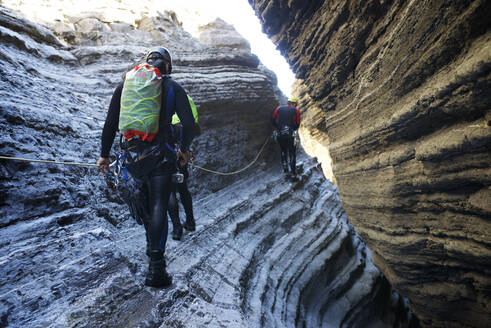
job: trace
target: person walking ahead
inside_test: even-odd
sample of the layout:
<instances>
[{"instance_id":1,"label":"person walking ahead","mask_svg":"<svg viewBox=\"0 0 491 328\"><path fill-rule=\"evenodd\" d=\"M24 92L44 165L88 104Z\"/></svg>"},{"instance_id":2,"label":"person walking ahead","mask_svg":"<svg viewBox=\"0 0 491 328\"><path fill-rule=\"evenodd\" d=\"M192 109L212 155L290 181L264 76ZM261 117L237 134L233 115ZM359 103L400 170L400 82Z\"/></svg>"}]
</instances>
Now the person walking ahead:
<instances>
[{"instance_id":1,"label":"person walking ahead","mask_svg":"<svg viewBox=\"0 0 491 328\"><path fill-rule=\"evenodd\" d=\"M186 217L184 228L189 231L195 231L195 221L193 212L192 197L188 187L188 183L189 173L188 164L184 165L179 165L179 170L183 175L183 182L176 185L171 194L169 203L168 212L173 224L172 238L175 240L181 240L183 232L183 227L180 222L179 211L176 194L176 188L179 193L185 211ZM174 132L174 138L179 146L182 142L182 125L177 114L174 114L172 118L172 124ZM192 110L194 121L194 135L199 135L201 129L199 128L197 108L192 98L188 95L189 102Z\"/></svg>"},{"instance_id":2,"label":"person walking ahead","mask_svg":"<svg viewBox=\"0 0 491 328\"><path fill-rule=\"evenodd\" d=\"M173 281L166 270L164 256L168 230L167 216L166 215L170 192L172 187L171 177L176 171L176 160L185 165L189 159L189 146L192 140L194 120L186 93L182 87L168 75L172 70L172 61L169 51L162 47L155 47L147 53L146 62L137 66L126 74L125 79L114 91L110 104L102 135L101 153L97 163L101 172L107 173L109 169L109 153L118 127L125 140L122 147L127 149L126 166L135 179L143 184L143 190L148 190L149 221L146 225L150 260L145 282L146 286L162 287L170 285ZM171 141L171 117L175 112L180 116L183 128L181 148L176 151Z\"/></svg>"},{"instance_id":3,"label":"person walking ahead","mask_svg":"<svg viewBox=\"0 0 491 328\"><path fill-rule=\"evenodd\" d=\"M272 124L275 128L281 150L281 160L284 172L288 174L288 165L290 168L291 175L296 175L296 148L294 140L294 133L298 130L300 123L300 114L299 110L296 106L297 102L296 98L289 98L287 105L277 107L273 112L271 120Z\"/></svg>"}]
</instances>

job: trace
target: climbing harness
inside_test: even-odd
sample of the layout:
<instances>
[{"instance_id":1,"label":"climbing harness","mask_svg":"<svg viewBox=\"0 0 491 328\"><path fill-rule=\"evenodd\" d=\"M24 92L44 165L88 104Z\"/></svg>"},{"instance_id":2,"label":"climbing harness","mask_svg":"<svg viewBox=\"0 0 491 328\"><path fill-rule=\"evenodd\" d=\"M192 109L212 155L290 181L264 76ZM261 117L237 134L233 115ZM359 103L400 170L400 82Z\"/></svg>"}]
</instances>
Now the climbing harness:
<instances>
[{"instance_id":1,"label":"climbing harness","mask_svg":"<svg viewBox=\"0 0 491 328\"><path fill-rule=\"evenodd\" d=\"M116 154L116 160L110 164L110 168L114 167L113 171L110 170L106 175L106 181L108 188L121 198L129 207L131 215L139 225L142 225L148 216L147 208L140 198L144 195L138 190L136 181L129 172L125 163L127 154L125 149Z\"/></svg>"},{"instance_id":2,"label":"climbing harness","mask_svg":"<svg viewBox=\"0 0 491 328\"><path fill-rule=\"evenodd\" d=\"M115 161L109 165L109 168L114 167L114 172L109 171L106 175L107 180L114 184L117 188L121 182L126 186L128 186L130 182L130 177L129 177L126 165L124 164L126 157L126 151L124 150L117 154ZM136 188L133 180L133 190Z\"/></svg>"}]
</instances>

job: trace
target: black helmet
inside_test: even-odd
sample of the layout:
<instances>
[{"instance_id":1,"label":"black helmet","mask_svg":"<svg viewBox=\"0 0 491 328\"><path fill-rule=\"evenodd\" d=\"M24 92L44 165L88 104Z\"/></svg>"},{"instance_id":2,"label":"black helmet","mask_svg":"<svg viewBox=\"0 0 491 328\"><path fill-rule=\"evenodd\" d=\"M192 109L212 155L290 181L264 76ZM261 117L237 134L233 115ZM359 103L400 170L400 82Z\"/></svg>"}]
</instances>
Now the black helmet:
<instances>
[{"instance_id":1,"label":"black helmet","mask_svg":"<svg viewBox=\"0 0 491 328\"><path fill-rule=\"evenodd\" d=\"M168 74L170 74L172 70L172 59L169 52L166 48L162 47L154 47L147 52L146 59L147 61L151 54L158 53L162 59L168 62L169 64L169 70Z\"/></svg>"}]
</instances>

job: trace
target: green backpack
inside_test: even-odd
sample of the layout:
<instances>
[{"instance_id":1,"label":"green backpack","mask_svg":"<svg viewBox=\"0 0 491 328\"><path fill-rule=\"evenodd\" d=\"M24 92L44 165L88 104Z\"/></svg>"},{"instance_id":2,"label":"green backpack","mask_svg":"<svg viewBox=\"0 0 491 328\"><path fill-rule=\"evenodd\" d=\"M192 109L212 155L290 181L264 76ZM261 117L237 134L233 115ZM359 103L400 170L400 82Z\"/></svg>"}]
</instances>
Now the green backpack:
<instances>
[{"instance_id":1,"label":"green backpack","mask_svg":"<svg viewBox=\"0 0 491 328\"><path fill-rule=\"evenodd\" d=\"M119 121L119 129L127 140L134 136L141 136L141 140L151 142L158 132L159 126L159 119L161 107L162 76L158 69L145 63L137 66L126 74L121 97L121 105Z\"/></svg>"},{"instance_id":2,"label":"green backpack","mask_svg":"<svg viewBox=\"0 0 491 328\"><path fill-rule=\"evenodd\" d=\"M193 115L195 124L196 123L197 125L198 121L198 115L197 108L192 98L188 95L187 96ZM177 114L178 113L174 113L172 117L172 119L171 124L174 125L180 123L180 120Z\"/></svg>"},{"instance_id":3,"label":"green backpack","mask_svg":"<svg viewBox=\"0 0 491 328\"><path fill-rule=\"evenodd\" d=\"M198 122L198 116L197 107L194 102L192 98L188 95L187 95L190 106L193 114L194 120L194 135L197 136L201 135L201 130L200 126ZM171 125L176 125L180 123L180 120L177 114L178 113L174 113L172 117Z\"/></svg>"}]
</instances>

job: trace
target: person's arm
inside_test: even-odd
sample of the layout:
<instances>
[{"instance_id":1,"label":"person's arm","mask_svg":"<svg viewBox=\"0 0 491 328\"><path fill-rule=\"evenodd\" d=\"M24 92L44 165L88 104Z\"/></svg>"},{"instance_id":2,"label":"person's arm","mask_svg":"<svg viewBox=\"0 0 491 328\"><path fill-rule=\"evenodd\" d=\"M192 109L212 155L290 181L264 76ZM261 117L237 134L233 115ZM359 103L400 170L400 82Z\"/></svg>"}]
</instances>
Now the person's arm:
<instances>
[{"instance_id":1,"label":"person's arm","mask_svg":"<svg viewBox=\"0 0 491 328\"><path fill-rule=\"evenodd\" d=\"M278 115L279 105L273 112L271 119L271 124L272 124L274 128L278 129L277 123Z\"/></svg>"},{"instance_id":2,"label":"person's arm","mask_svg":"<svg viewBox=\"0 0 491 328\"><path fill-rule=\"evenodd\" d=\"M193 133L194 127L194 119L190 104L186 93L182 87L176 83L174 84L175 94L175 110L181 122L183 128L182 129L181 152L188 152L190 144L194 137Z\"/></svg>"},{"instance_id":3,"label":"person's arm","mask_svg":"<svg viewBox=\"0 0 491 328\"><path fill-rule=\"evenodd\" d=\"M108 172L109 168L109 153L113 143L116 133L118 129L120 109L121 93L122 93L123 83L120 83L116 88L111 99L105 123L103 129L101 141L101 148L100 157L97 162L99 169L103 172Z\"/></svg>"},{"instance_id":4,"label":"person's arm","mask_svg":"<svg viewBox=\"0 0 491 328\"><path fill-rule=\"evenodd\" d=\"M295 109L295 113L293 119L295 125L294 128L296 131L299 127L300 123L300 112L298 108L296 106Z\"/></svg>"}]
</instances>

